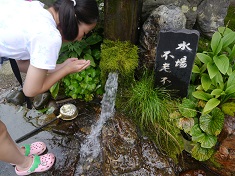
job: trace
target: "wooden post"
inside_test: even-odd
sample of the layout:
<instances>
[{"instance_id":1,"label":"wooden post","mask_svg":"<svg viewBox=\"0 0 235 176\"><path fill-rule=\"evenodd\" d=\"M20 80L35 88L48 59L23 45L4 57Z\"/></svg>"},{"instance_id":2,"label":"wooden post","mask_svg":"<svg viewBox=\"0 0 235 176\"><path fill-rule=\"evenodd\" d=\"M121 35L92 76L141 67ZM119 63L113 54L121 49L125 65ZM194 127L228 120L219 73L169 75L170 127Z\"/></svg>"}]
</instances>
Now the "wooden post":
<instances>
[{"instance_id":1,"label":"wooden post","mask_svg":"<svg viewBox=\"0 0 235 176\"><path fill-rule=\"evenodd\" d=\"M140 23L142 8L143 0L104 0L104 35L106 39L115 40L125 41L129 41L134 44L137 44L138 40L139 30L138 30Z\"/></svg>"}]
</instances>

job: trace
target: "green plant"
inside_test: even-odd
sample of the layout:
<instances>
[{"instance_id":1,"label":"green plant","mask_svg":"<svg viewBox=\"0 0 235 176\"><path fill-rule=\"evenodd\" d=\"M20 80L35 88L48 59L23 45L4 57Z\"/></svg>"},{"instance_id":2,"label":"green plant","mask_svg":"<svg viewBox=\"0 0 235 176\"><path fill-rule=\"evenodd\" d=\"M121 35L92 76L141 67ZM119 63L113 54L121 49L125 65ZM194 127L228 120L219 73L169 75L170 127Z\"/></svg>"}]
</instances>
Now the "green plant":
<instances>
[{"instance_id":1,"label":"green plant","mask_svg":"<svg viewBox=\"0 0 235 176\"><path fill-rule=\"evenodd\" d=\"M178 108L179 110L177 119L178 123L177 124L179 128L188 134L190 134L192 138L192 145L193 147L190 152L194 158L200 161L204 161L210 159L214 152L214 148L217 142L217 137L220 133L223 127L224 121L224 113L221 109L228 100L235 97L235 69L234 65L235 49L235 32L228 28L224 27L220 27L213 35L210 44L210 50L197 53L193 69L192 84L195 89L189 97L188 99L184 99Z\"/></svg>"},{"instance_id":2,"label":"green plant","mask_svg":"<svg viewBox=\"0 0 235 176\"><path fill-rule=\"evenodd\" d=\"M76 57L74 58L80 58L91 61L90 67L80 72L76 73L70 74L65 77L59 82L56 83L50 90L53 97L55 98L58 94L61 85L63 87L66 95L75 99L79 99L87 101L91 101L96 94L103 94L103 89L101 85L100 76L100 70L98 66L100 59L100 42L102 41L102 37L96 34L92 34L92 35L81 41L77 42L68 43L64 43L60 51L60 55L58 61L59 64L68 58Z\"/></svg>"},{"instance_id":3,"label":"green plant","mask_svg":"<svg viewBox=\"0 0 235 176\"><path fill-rule=\"evenodd\" d=\"M235 98L235 74L234 67L235 45L234 46L235 40L235 32L228 28L220 27L217 32L213 34L211 42L211 51L205 51L202 53L197 53L195 62L192 72L198 75L198 79L201 84L199 84L196 91L191 94L198 99L203 100L207 103L205 105L202 112L204 114L211 112L215 108L222 104L231 98Z\"/></svg>"},{"instance_id":4,"label":"green plant","mask_svg":"<svg viewBox=\"0 0 235 176\"><path fill-rule=\"evenodd\" d=\"M196 160L203 161L208 160L214 153L214 146L216 145L217 141L217 137L220 133L222 130L224 122L224 113L217 107L213 109L210 113L204 114L201 113L203 108L205 104L205 102L201 100L193 100L195 101L185 98L184 98L181 104L179 104L178 108L179 112L173 112L178 115L174 117L176 118L177 124L178 128L182 130L186 133L191 135L192 142L191 140L190 144L192 147L191 151L189 151Z\"/></svg>"},{"instance_id":5,"label":"green plant","mask_svg":"<svg viewBox=\"0 0 235 176\"><path fill-rule=\"evenodd\" d=\"M170 118L169 113L173 111L176 106L174 101L170 97L170 91L162 88L154 87L154 74L144 74L144 76L138 81L129 88L126 94L126 101L123 105L123 108L128 115L132 117L136 123L140 128L144 134L150 137L156 144L158 148L166 153L171 157L177 161L177 155L183 150L183 146L182 137L178 134L180 134L180 130L174 125L174 119Z\"/></svg>"}]
</instances>

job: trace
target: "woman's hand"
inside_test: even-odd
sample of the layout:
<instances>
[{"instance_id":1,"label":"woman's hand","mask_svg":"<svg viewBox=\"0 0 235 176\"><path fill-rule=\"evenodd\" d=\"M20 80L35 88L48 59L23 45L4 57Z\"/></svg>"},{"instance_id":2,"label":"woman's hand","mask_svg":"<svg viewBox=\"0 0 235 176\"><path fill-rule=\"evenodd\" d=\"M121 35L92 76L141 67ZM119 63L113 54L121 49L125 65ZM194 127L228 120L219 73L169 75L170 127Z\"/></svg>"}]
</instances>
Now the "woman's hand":
<instances>
[{"instance_id":1,"label":"woman's hand","mask_svg":"<svg viewBox=\"0 0 235 176\"><path fill-rule=\"evenodd\" d=\"M79 72L85 69L89 66L90 66L90 61L88 60L79 60L76 58L69 58L71 59L67 59L63 64L65 64L66 70L69 72L67 73L72 73Z\"/></svg>"},{"instance_id":2,"label":"woman's hand","mask_svg":"<svg viewBox=\"0 0 235 176\"><path fill-rule=\"evenodd\" d=\"M68 75L69 73L78 72L82 70L78 69L78 71L71 71L71 68L68 68L72 66L69 64L78 64L74 61L79 61L80 66L83 66L80 64L86 64L89 62L85 63L83 62L86 60L78 60L78 58L70 58L66 59L63 63L59 64L57 64L55 69L53 70L48 70L48 74L49 72L50 74L57 71L66 66L68 67L67 70ZM86 68L85 66L84 70Z\"/></svg>"},{"instance_id":3,"label":"woman's hand","mask_svg":"<svg viewBox=\"0 0 235 176\"><path fill-rule=\"evenodd\" d=\"M70 63L71 62L78 60L78 58L70 58L66 59L62 64L61 63L62 67Z\"/></svg>"}]
</instances>

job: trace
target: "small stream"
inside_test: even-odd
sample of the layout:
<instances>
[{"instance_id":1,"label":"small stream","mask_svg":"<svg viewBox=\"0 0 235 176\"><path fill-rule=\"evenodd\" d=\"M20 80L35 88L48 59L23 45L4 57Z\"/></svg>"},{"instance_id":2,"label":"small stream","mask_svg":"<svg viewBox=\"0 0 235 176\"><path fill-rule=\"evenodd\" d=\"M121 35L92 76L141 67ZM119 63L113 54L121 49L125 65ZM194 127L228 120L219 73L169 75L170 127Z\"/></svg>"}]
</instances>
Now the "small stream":
<instances>
[{"instance_id":1,"label":"small stream","mask_svg":"<svg viewBox=\"0 0 235 176\"><path fill-rule=\"evenodd\" d=\"M86 137L85 141L81 144L80 155L80 160L79 162L81 166L79 168L77 172L80 174L84 171L82 165L86 165L93 161L93 160L99 156L101 150L100 145L100 138L99 140L101 130L105 122L114 115L115 109L114 110L116 96L118 85L118 74L116 73L109 73L108 78L106 82L105 89L105 93L101 102L101 112L100 117L96 124L92 125L90 134Z\"/></svg>"}]
</instances>

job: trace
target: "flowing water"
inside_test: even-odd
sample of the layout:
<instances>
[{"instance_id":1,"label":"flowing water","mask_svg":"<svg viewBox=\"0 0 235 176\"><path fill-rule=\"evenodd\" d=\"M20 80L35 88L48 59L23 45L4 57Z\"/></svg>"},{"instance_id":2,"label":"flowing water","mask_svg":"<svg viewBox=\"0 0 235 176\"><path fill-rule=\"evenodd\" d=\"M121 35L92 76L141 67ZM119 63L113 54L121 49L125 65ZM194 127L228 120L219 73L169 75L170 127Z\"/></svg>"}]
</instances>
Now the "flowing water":
<instances>
[{"instance_id":1,"label":"flowing water","mask_svg":"<svg viewBox=\"0 0 235 176\"><path fill-rule=\"evenodd\" d=\"M88 163L93 161L93 159L97 158L100 153L101 150L99 137L100 137L101 130L104 124L109 118L113 117L114 112L115 110L114 108L115 104L116 94L118 86L118 74L116 73L109 73L108 78L106 82L105 89L105 93L101 102L101 112L99 120L91 127L91 131L89 135L86 137L85 142L81 145L80 154L80 165L84 165L86 164L84 163ZM82 173L82 166L81 166L79 171L78 172Z\"/></svg>"}]
</instances>

